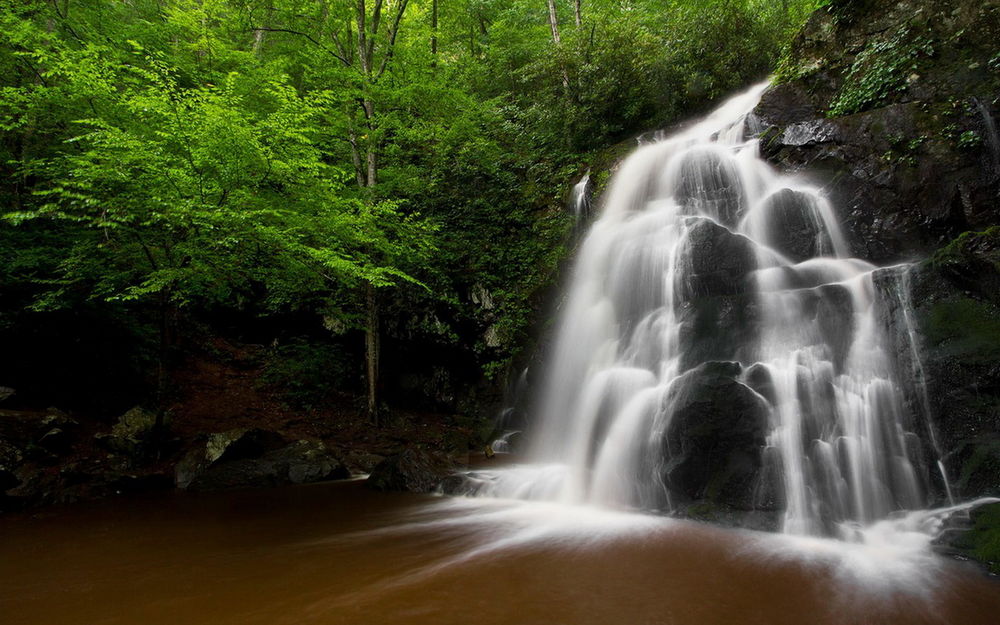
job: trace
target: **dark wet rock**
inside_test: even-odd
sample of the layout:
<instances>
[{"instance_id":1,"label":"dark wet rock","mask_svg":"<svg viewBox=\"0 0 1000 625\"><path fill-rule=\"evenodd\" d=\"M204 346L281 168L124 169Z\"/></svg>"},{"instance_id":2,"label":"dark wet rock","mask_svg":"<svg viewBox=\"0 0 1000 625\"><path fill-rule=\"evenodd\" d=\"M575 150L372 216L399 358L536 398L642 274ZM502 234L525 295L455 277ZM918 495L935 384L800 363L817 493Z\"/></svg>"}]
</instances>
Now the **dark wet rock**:
<instances>
[{"instance_id":1,"label":"dark wet rock","mask_svg":"<svg viewBox=\"0 0 1000 625\"><path fill-rule=\"evenodd\" d=\"M191 451L179 462L175 470L175 482L179 488L202 491L277 486L347 478L350 474L344 463L319 441L302 440L289 443L276 433L258 429L240 429L210 435L202 448Z\"/></svg>"},{"instance_id":2,"label":"dark wet rock","mask_svg":"<svg viewBox=\"0 0 1000 625\"><path fill-rule=\"evenodd\" d=\"M283 464L287 464L288 481L293 484L300 484L324 481L346 479L350 477L350 472L342 461L328 450L321 441L299 440L283 448L268 454L269 458Z\"/></svg>"},{"instance_id":3,"label":"dark wet rock","mask_svg":"<svg viewBox=\"0 0 1000 625\"><path fill-rule=\"evenodd\" d=\"M855 326L852 322L854 311L854 302L850 291L844 285L830 284L805 292L802 297L803 315L813 319L823 338L823 343L831 351L830 356L839 372L843 367L854 339Z\"/></svg>"},{"instance_id":4,"label":"dark wet rock","mask_svg":"<svg viewBox=\"0 0 1000 625\"><path fill-rule=\"evenodd\" d=\"M663 441L664 455L667 459L663 477L668 489L689 500L703 500L743 510L753 509L753 495L762 464L761 454L765 444L769 410L765 401L756 393L737 379L742 371L738 362L708 362L687 373L676 382L667 399L673 406L673 414Z\"/></svg>"},{"instance_id":5,"label":"dark wet rock","mask_svg":"<svg viewBox=\"0 0 1000 625\"><path fill-rule=\"evenodd\" d=\"M0 437L0 493L16 486L20 483L20 479L17 475L17 471L24 459L23 453L19 448Z\"/></svg>"},{"instance_id":6,"label":"dark wet rock","mask_svg":"<svg viewBox=\"0 0 1000 625\"><path fill-rule=\"evenodd\" d=\"M776 399L774 384L770 371L766 365L759 363L755 363L747 368L743 375L745 383L752 389L763 397L773 405Z\"/></svg>"},{"instance_id":7,"label":"dark wet rock","mask_svg":"<svg viewBox=\"0 0 1000 625\"><path fill-rule=\"evenodd\" d=\"M455 466L445 455L411 447L398 454L388 457L374 468L366 483L369 488L381 491L405 491L422 493L433 492L446 477L453 474Z\"/></svg>"},{"instance_id":8,"label":"dark wet rock","mask_svg":"<svg viewBox=\"0 0 1000 625\"><path fill-rule=\"evenodd\" d=\"M686 245L680 262L686 265L680 275L685 275L685 283L680 285L680 301L675 304L682 323L680 339L684 355L681 366L688 367L709 360L738 359L744 356L744 351L752 342L758 327L757 318L758 311L757 298L751 291L752 273L756 267L756 248L751 240L705 218L690 218Z\"/></svg>"},{"instance_id":9,"label":"dark wet rock","mask_svg":"<svg viewBox=\"0 0 1000 625\"><path fill-rule=\"evenodd\" d=\"M509 431L502 434L489 443L490 448L496 453L514 453L520 450L525 441L524 435L522 431Z\"/></svg>"},{"instance_id":10,"label":"dark wet rock","mask_svg":"<svg viewBox=\"0 0 1000 625\"><path fill-rule=\"evenodd\" d=\"M104 448L132 459L140 459L151 451L156 435L156 414L137 405L122 415L112 427L110 433L102 433L95 436L96 442Z\"/></svg>"},{"instance_id":11,"label":"dark wet rock","mask_svg":"<svg viewBox=\"0 0 1000 625\"><path fill-rule=\"evenodd\" d=\"M272 431L255 428L239 428L209 435L205 444L204 457L209 463L213 463L259 457L266 453L280 448L288 442L280 435Z\"/></svg>"},{"instance_id":12,"label":"dark wet rock","mask_svg":"<svg viewBox=\"0 0 1000 625\"><path fill-rule=\"evenodd\" d=\"M966 515L958 514L947 519L945 529L934 542L934 547L937 552L961 560L971 560L979 564L991 574L1000 576L1000 503L991 503L974 507Z\"/></svg>"},{"instance_id":13,"label":"dark wet rock","mask_svg":"<svg viewBox=\"0 0 1000 625\"><path fill-rule=\"evenodd\" d=\"M983 114L997 118L996 95L1000 90L1000 76L990 68L1000 31L1000 7L991 2L931 0L907 0L889 3L843 3L818 10L795 39L780 78L782 83L766 92L753 115L763 130L760 143L765 156L786 170L801 171L820 185L837 211L853 255L884 264L928 254L962 232L1000 222L1000 205L996 201L1000 180L996 159L990 148L990 124ZM879 76L868 78L864 55L887 57ZM902 54L909 60L891 71L892 55ZM878 90L865 94L864 85L881 84Z\"/></svg>"},{"instance_id":14,"label":"dark wet rock","mask_svg":"<svg viewBox=\"0 0 1000 625\"><path fill-rule=\"evenodd\" d=\"M954 488L962 498L1000 494L1000 227L979 233L969 233L958 238L927 261L911 266L906 277L898 270L881 270L875 277L886 324L894 341L901 369L905 371L923 371L927 389L915 387L907 393L911 400L910 411L922 418L917 431L927 433L926 414L931 414L931 423ZM905 311L899 293L908 284L912 310ZM914 361L910 347L911 331L917 342L919 360Z\"/></svg>"},{"instance_id":15,"label":"dark wet rock","mask_svg":"<svg viewBox=\"0 0 1000 625\"><path fill-rule=\"evenodd\" d=\"M682 285L682 297L689 299L746 293L750 285L747 277L756 269L756 254L754 242L706 218L690 218L682 260L685 267L682 273L687 281Z\"/></svg>"},{"instance_id":16,"label":"dark wet rock","mask_svg":"<svg viewBox=\"0 0 1000 625\"><path fill-rule=\"evenodd\" d=\"M366 452L356 451L348 451L344 457L344 461L350 470L355 473L369 473L381 462L385 459L385 456Z\"/></svg>"},{"instance_id":17,"label":"dark wet rock","mask_svg":"<svg viewBox=\"0 0 1000 625\"><path fill-rule=\"evenodd\" d=\"M457 473L445 476L435 489L442 494L453 496L471 496L476 494L481 484L476 478L474 474Z\"/></svg>"},{"instance_id":18,"label":"dark wet rock","mask_svg":"<svg viewBox=\"0 0 1000 625\"><path fill-rule=\"evenodd\" d=\"M43 434L54 428L59 428L67 432L75 434L79 431L80 425L77 421L71 418L66 414L51 408L48 413L39 421L35 430L36 434Z\"/></svg>"},{"instance_id":19,"label":"dark wet rock","mask_svg":"<svg viewBox=\"0 0 1000 625\"><path fill-rule=\"evenodd\" d=\"M40 437L38 441L38 446L44 449L48 452L57 456L65 454L71 449L74 438L68 431L58 427L53 427Z\"/></svg>"},{"instance_id":20,"label":"dark wet rock","mask_svg":"<svg viewBox=\"0 0 1000 625\"><path fill-rule=\"evenodd\" d=\"M768 226L765 243L794 262L801 262L819 256L831 256L834 251L832 241L825 229L819 211L818 200L813 194L787 189L782 189L765 199L761 209L766 215Z\"/></svg>"},{"instance_id":21,"label":"dark wet rock","mask_svg":"<svg viewBox=\"0 0 1000 625\"><path fill-rule=\"evenodd\" d=\"M735 527L759 531L775 532L781 530L781 514L774 510L749 510L736 508L724 504L705 502L697 502L680 505L673 513L677 517L729 527Z\"/></svg>"},{"instance_id":22,"label":"dark wet rock","mask_svg":"<svg viewBox=\"0 0 1000 625\"><path fill-rule=\"evenodd\" d=\"M696 149L686 154L680 167L679 178L680 182L674 194L675 200L690 214L704 214L711 215L727 226L734 228L745 209L744 192L739 174L735 164L729 155L720 151Z\"/></svg>"},{"instance_id":23,"label":"dark wet rock","mask_svg":"<svg viewBox=\"0 0 1000 625\"><path fill-rule=\"evenodd\" d=\"M20 466L15 472L16 484L6 490L4 500L0 502L5 510L15 510L38 504L57 503L71 499L64 497L64 492L57 474L47 471L39 470L39 466L29 463Z\"/></svg>"},{"instance_id":24,"label":"dark wet rock","mask_svg":"<svg viewBox=\"0 0 1000 625\"><path fill-rule=\"evenodd\" d=\"M754 488L752 503L754 510L772 512L782 512L786 509L785 494L785 485L780 452L777 448L768 446L762 450L762 467Z\"/></svg>"},{"instance_id":25,"label":"dark wet rock","mask_svg":"<svg viewBox=\"0 0 1000 625\"><path fill-rule=\"evenodd\" d=\"M695 366L699 363L714 360L748 360L760 325L760 309L757 296L751 293L697 298L681 305L678 312L682 323L680 330L680 343L683 351L681 366L685 368Z\"/></svg>"},{"instance_id":26,"label":"dark wet rock","mask_svg":"<svg viewBox=\"0 0 1000 625\"><path fill-rule=\"evenodd\" d=\"M768 125L787 120L820 120L823 116L823 111L817 109L817 105L812 96L797 82L773 85L761 100L754 111L754 116L758 124Z\"/></svg>"}]
</instances>

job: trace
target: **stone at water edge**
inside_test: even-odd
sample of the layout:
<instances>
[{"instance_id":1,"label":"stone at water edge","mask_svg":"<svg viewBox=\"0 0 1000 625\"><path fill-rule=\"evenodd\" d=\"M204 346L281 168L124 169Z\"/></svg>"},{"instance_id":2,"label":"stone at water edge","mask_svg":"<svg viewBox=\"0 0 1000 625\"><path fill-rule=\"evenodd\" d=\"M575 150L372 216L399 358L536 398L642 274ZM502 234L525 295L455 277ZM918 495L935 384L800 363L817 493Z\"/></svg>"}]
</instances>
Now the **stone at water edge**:
<instances>
[{"instance_id":1,"label":"stone at water edge","mask_svg":"<svg viewBox=\"0 0 1000 625\"><path fill-rule=\"evenodd\" d=\"M333 480L346 479L350 477L350 471L342 461L328 450L321 441L300 440L267 455L268 457L280 463L287 463L288 481L294 484L299 484Z\"/></svg>"},{"instance_id":2,"label":"stone at water edge","mask_svg":"<svg viewBox=\"0 0 1000 625\"><path fill-rule=\"evenodd\" d=\"M415 448L408 448L401 453L388 457L375 467L366 482L367 487L381 491L404 491L422 493L433 492L443 480L454 472L455 465L447 456Z\"/></svg>"},{"instance_id":3,"label":"stone at water edge","mask_svg":"<svg viewBox=\"0 0 1000 625\"><path fill-rule=\"evenodd\" d=\"M268 451L280 448L286 443L285 439L276 433L255 428L237 428L221 432L208 434L203 446L188 451L175 468L175 481L178 488L187 489L199 475L204 473L217 463L221 463L227 460L236 460L259 457Z\"/></svg>"},{"instance_id":4,"label":"stone at water edge","mask_svg":"<svg viewBox=\"0 0 1000 625\"><path fill-rule=\"evenodd\" d=\"M238 429L209 435L204 447L190 451L175 468L175 482L178 488L201 491L278 486L289 484L298 484L347 478L351 475L345 464L321 442L314 440L300 440L289 443L277 433L258 429Z\"/></svg>"},{"instance_id":5,"label":"stone at water edge","mask_svg":"<svg viewBox=\"0 0 1000 625\"><path fill-rule=\"evenodd\" d=\"M112 427L110 433L100 433L95 436L96 442L101 446L113 452L122 454L131 460L138 460L148 453L152 444L156 426L156 414L141 407L137 406L124 413ZM167 427L168 423L165 418L163 426Z\"/></svg>"},{"instance_id":6,"label":"stone at water edge","mask_svg":"<svg viewBox=\"0 0 1000 625\"><path fill-rule=\"evenodd\" d=\"M4 440L0 438L0 494L7 490L17 486L21 481L17 474L17 470L24 460L22 452L18 448Z\"/></svg>"},{"instance_id":7,"label":"stone at water edge","mask_svg":"<svg viewBox=\"0 0 1000 625\"><path fill-rule=\"evenodd\" d=\"M668 458L663 478L671 492L687 499L705 501L745 510L753 509L753 495L762 467L762 454L768 427L768 408L765 401L752 390L737 380L742 368L737 362L707 362L687 373L680 379L667 401L673 403L673 415L663 441L664 457Z\"/></svg>"}]
</instances>

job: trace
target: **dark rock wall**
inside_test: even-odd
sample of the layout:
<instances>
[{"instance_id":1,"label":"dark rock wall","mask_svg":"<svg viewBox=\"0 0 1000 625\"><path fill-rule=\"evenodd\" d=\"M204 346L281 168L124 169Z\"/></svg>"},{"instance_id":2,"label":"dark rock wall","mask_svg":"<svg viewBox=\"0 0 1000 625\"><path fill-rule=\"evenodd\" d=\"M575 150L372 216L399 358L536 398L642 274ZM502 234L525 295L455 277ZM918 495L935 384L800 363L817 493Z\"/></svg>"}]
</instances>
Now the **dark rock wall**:
<instances>
[{"instance_id":1,"label":"dark rock wall","mask_svg":"<svg viewBox=\"0 0 1000 625\"><path fill-rule=\"evenodd\" d=\"M776 86L765 94L755 113L762 126L762 150L769 159L783 168L803 172L822 187L837 208L854 255L883 264L925 256L965 231L981 229L1000 221L998 158L995 131L1000 82L1000 2L917 0L897 2L840 2L816 12L796 39L778 74Z\"/></svg>"},{"instance_id":2,"label":"dark rock wall","mask_svg":"<svg viewBox=\"0 0 1000 625\"><path fill-rule=\"evenodd\" d=\"M899 2L837 0L815 13L795 40L777 75L776 85L765 94L755 113L762 127L761 146L764 155L781 169L797 171L821 186L835 208L854 255L881 264L914 261L907 278L912 306L909 325L902 317L897 285L901 272L885 270L876 276L887 323L896 336L900 367L912 372L919 368L926 383L926 400L917 384L908 392L915 420L930 412L928 438L935 437L954 487L963 499L1000 492L1000 229L990 227L1000 224L1000 145L996 133L1000 87L1000 5L997 0L903 0ZM909 353L910 331L919 346L919 363Z\"/></svg>"}]
</instances>

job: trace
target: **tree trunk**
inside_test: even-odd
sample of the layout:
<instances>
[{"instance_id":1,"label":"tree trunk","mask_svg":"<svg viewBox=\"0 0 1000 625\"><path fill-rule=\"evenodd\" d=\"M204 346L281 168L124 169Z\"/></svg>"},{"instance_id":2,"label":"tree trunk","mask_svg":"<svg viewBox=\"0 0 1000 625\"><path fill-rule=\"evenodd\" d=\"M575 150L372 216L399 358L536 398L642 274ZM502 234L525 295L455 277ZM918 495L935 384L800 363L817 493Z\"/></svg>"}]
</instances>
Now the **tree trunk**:
<instances>
[{"instance_id":1,"label":"tree trunk","mask_svg":"<svg viewBox=\"0 0 1000 625\"><path fill-rule=\"evenodd\" d=\"M165 437L165 407L168 383L167 378L167 363L170 340L170 293L167 291L160 294L159 311L159 341L157 361L157 373L155 403L155 419L150 441L155 458L159 461Z\"/></svg>"},{"instance_id":2,"label":"tree trunk","mask_svg":"<svg viewBox=\"0 0 1000 625\"><path fill-rule=\"evenodd\" d=\"M363 101L363 108L368 131L366 157L366 162L367 174L364 186L369 188L374 187L377 181L377 148L375 132L375 111L374 102L368 98Z\"/></svg>"},{"instance_id":3,"label":"tree trunk","mask_svg":"<svg viewBox=\"0 0 1000 625\"><path fill-rule=\"evenodd\" d=\"M575 0L574 8L575 12L575 24L578 28L582 25L581 0Z\"/></svg>"},{"instance_id":4,"label":"tree trunk","mask_svg":"<svg viewBox=\"0 0 1000 625\"><path fill-rule=\"evenodd\" d=\"M378 404L379 368L379 356L380 348L378 314L376 291L371 282L365 282L365 305L366 313L365 336L365 351L367 379L367 411L369 420L377 427L381 426ZM374 124L375 107L372 100L366 99L362 102L368 133L366 155L366 174L363 185L370 190L377 184L377 149Z\"/></svg>"},{"instance_id":5,"label":"tree trunk","mask_svg":"<svg viewBox=\"0 0 1000 625\"><path fill-rule=\"evenodd\" d=\"M549 22L552 36L554 43L558 46L561 42L558 24L558 19L554 0L547 0L549 12Z\"/></svg>"},{"instance_id":6,"label":"tree trunk","mask_svg":"<svg viewBox=\"0 0 1000 625\"><path fill-rule=\"evenodd\" d=\"M558 18L554 0L547 0L549 12L549 22L553 41L557 49L561 47L561 40L558 23ZM568 73L565 64L560 59L561 75L565 98L568 103L569 95L569 82Z\"/></svg>"},{"instance_id":7,"label":"tree trunk","mask_svg":"<svg viewBox=\"0 0 1000 625\"><path fill-rule=\"evenodd\" d=\"M356 176L356 182L360 188L366 187L366 177L365 170L363 166L358 143L358 137L350 121L349 124L348 135L351 148L352 161Z\"/></svg>"},{"instance_id":8,"label":"tree trunk","mask_svg":"<svg viewBox=\"0 0 1000 625\"><path fill-rule=\"evenodd\" d=\"M438 0L432 0L431 25L432 29L431 42L431 49L432 55L436 58L438 51Z\"/></svg>"},{"instance_id":9,"label":"tree trunk","mask_svg":"<svg viewBox=\"0 0 1000 625\"><path fill-rule=\"evenodd\" d=\"M378 385L379 351L378 313L375 287L368 281L365 285L366 315L366 327L365 331L366 345L367 393L367 411L369 419L377 427L381 426L378 407Z\"/></svg>"}]
</instances>

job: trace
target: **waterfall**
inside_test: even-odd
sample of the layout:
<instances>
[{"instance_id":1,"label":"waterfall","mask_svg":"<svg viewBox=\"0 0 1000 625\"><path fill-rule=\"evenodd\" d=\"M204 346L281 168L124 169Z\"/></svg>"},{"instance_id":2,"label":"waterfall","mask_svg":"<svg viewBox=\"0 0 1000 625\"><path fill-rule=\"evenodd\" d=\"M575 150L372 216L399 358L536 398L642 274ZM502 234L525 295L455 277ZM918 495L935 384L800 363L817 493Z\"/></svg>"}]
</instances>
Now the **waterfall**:
<instances>
[{"instance_id":1,"label":"waterfall","mask_svg":"<svg viewBox=\"0 0 1000 625\"><path fill-rule=\"evenodd\" d=\"M929 443L917 434L925 429L907 406L902 367L897 364L872 277L877 267L852 257L831 205L806 180L774 171L760 156L751 112L768 85L762 83L734 97L699 122L668 136L648 137L622 165L605 193L602 211L581 244L533 427L526 434L528 464L470 474L468 491L477 495L542 499L669 512L710 497L738 510L773 510L786 534L851 536L900 510L919 510L929 504Z\"/></svg>"},{"instance_id":2,"label":"waterfall","mask_svg":"<svg viewBox=\"0 0 1000 625\"><path fill-rule=\"evenodd\" d=\"M995 172L1000 174L1000 135L998 132L996 124L987 106L982 103L978 98L971 98L983 120L986 136L986 140L993 162Z\"/></svg>"},{"instance_id":3,"label":"waterfall","mask_svg":"<svg viewBox=\"0 0 1000 625\"><path fill-rule=\"evenodd\" d=\"M572 188L568 205L569 209L576 221L580 221L584 219L589 215L590 207L590 171L588 170L584 175Z\"/></svg>"}]
</instances>

